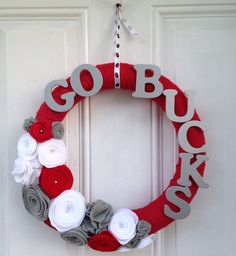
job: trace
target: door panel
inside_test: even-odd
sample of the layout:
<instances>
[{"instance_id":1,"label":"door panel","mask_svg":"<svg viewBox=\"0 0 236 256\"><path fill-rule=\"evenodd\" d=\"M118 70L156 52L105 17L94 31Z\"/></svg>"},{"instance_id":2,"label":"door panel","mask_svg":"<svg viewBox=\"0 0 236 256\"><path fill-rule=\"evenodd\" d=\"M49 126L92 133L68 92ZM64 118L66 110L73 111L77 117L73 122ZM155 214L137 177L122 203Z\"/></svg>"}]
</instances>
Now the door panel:
<instances>
[{"instance_id":1,"label":"door panel","mask_svg":"<svg viewBox=\"0 0 236 256\"><path fill-rule=\"evenodd\" d=\"M200 5L197 1L179 1L175 0L161 1L153 0L143 1L123 0L123 13L140 33L140 37L134 40L123 28L121 35L121 60L130 63L154 63L161 67L162 73L178 84L183 90L190 89L197 90L195 106L203 120L207 122L208 130L206 134L209 159L207 166L205 179L210 185L209 190L201 190L192 203L192 213L187 219L174 223L158 233L155 243L142 250L126 253L126 255L205 256L226 254L231 256L235 250L235 223L236 207L234 196L236 189L234 185L235 175L234 168L236 164L234 155L235 145L235 130L236 120L233 105L236 99L235 77L236 47L236 2L224 5L223 0ZM61 0L56 4L51 0L27 2L23 0L7 2L2 0L0 6L0 116L1 120L0 135L1 146L0 177L0 241L1 255L7 256L26 255L101 255L85 247L79 248L66 243L53 231L27 214L21 201L21 186L15 184L10 174L16 154L16 143L22 132L21 128L24 118L34 115L43 99L43 89L48 82L69 76L76 66L83 63L97 64L113 61L112 30L111 24L115 1L106 0L100 1L69 1ZM129 92L115 90L102 93L85 100L73 109L64 121L66 132L64 137L67 144L69 156L68 163L74 175L74 188L80 190L89 202L100 198L112 204L115 209L122 207L135 208L142 206L158 196L167 185L173 173L177 157L177 146L175 133L170 122L158 107L147 100L133 98Z\"/></svg>"},{"instance_id":2,"label":"door panel","mask_svg":"<svg viewBox=\"0 0 236 256\"><path fill-rule=\"evenodd\" d=\"M192 214L186 220L177 222L176 229L176 255L212 255L216 253L220 255L227 253L232 256L234 247L232 239L228 239L224 237L234 237L233 232L235 225L229 225L230 220L236 211L235 203L229 203L235 191L229 184L229 180L235 175L232 167L235 165L235 159L229 157L226 151L233 152L233 143L235 149L235 132L229 127L235 127L235 113L229 110L236 98L234 86L236 79L233 69L236 64L235 58L236 54L236 26L235 7L219 6L182 7L154 8L154 19L158 38L158 30L162 32L161 58L162 72L172 79L184 89L192 88L197 91L196 101L195 105L208 128L206 133L209 160L207 164L206 180L210 185L209 190L199 192L192 204ZM226 142L233 139L234 143Z\"/></svg>"}]
</instances>

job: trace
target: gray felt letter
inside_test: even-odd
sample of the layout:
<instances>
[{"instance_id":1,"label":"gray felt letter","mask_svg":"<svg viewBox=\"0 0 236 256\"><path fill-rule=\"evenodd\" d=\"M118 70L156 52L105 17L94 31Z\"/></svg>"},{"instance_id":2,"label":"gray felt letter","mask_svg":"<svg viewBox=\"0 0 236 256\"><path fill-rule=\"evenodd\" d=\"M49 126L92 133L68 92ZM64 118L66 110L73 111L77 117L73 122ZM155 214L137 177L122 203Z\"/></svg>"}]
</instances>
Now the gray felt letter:
<instances>
[{"instance_id":1,"label":"gray felt letter","mask_svg":"<svg viewBox=\"0 0 236 256\"><path fill-rule=\"evenodd\" d=\"M68 86L68 85L65 79L60 80L56 80L49 82L45 88L44 93L44 95L45 101L49 108L57 112L65 112L69 110L73 107L74 101L75 92L70 92L66 93L61 96L62 99L66 100L66 103L63 105L61 105L56 102L55 101L52 96L52 92L53 88L57 86L61 86L67 88Z\"/></svg>"},{"instance_id":2,"label":"gray felt letter","mask_svg":"<svg viewBox=\"0 0 236 256\"><path fill-rule=\"evenodd\" d=\"M168 188L166 192L166 197L168 200L170 202L177 206L180 210L179 212L172 211L170 207L166 204L165 203L164 210L165 215L173 219L183 219L187 217L190 214L191 210L191 209L188 203L176 195L176 192L180 192L184 193L187 197L191 197L191 192L189 188L188 187L172 186Z\"/></svg>"},{"instance_id":3,"label":"gray felt letter","mask_svg":"<svg viewBox=\"0 0 236 256\"><path fill-rule=\"evenodd\" d=\"M159 79L161 75L161 72L159 68L155 65L141 64L136 64L138 65L134 65L134 68L137 72L136 85L136 89L134 93L132 95L133 97L144 98L155 98L161 95L163 91L163 85L160 83ZM154 86L154 91L152 92L147 92L145 91L145 87L148 82ZM145 76L145 72L146 70L150 70L153 71L153 76L149 77L147 77Z\"/></svg>"},{"instance_id":4,"label":"gray felt letter","mask_svg":"<svg viewBox=\"0 0 236 256\"><path fill-rule=\"evenodd\" d=\"M200 188L208 188L209 186L203 179L200 175L197 169L203 162L207 160L207 156L205 155L198 155L197 154L196 159L197 160L192 163L191 164L191 159L194 157L193 154L185 153L181 153L180 156L181 160L182 158L181 169L181 176L179 180L177 181L179 185L186 186L191 186L192 182L190 180L190 176Z\"/></svg>"},{"instance_id":5,"label":"gray felt letter","mask_svg":"<svg viewBox=\"0 0 236 256\"><path fill-rule=\"evenodd\" d=\"M72 72L72 74L70 80L71 81L71 85L73 89L78 95L86 97L91 96L95 94L101 89L103 82L103 78L98 68L89 64L83 64L79 66ZM84 70L88 70L91 75L93 79L93 88L89 91L85 90L82 85L80 79L80 73Z\"/></svg>"},{"instance_id":6,"label":"gray felt letter","mask_svg":"<svg viewBox=\"0 0 236 256\"><path fill-rule=\"evenodd\" d=\"M177 91L172 89L166 89L168 90L164 90L163 93L166 97L166 114L168 118L172 121L177 122L184 122L188 121L193 117L194 113L194 95L196 94L195 91L191 90L186 91L185 93L187 97L187 109L185 115L181 116L177 116L175 113L175 95L177 95Z\"/></svg>"}]
</instances>

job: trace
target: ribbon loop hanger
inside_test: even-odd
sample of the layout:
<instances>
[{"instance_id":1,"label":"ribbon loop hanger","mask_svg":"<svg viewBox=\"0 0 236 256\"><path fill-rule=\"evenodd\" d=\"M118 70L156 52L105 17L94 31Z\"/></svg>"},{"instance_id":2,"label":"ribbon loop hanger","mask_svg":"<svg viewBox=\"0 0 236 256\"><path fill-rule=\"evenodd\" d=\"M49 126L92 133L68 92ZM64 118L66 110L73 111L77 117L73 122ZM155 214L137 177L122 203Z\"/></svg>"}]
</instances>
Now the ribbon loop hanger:
<instances>
[{"instance_id":1,"label":"ribbon loop hanger","mask_svg":"<svg viewBox=\"0 0 236 256\"><path fill-rule=\"evenodd\" d=\"M127 19L122 16L121 3L117 3L116 6L114 24L115 22L114 31L114 35L115 39L114 42L115 47L114 54L114 74L115 88L120 88L120 46L121 48L120 41L120 32L121 24L123 25L132 36L137 37L139 34L134 28L127 20Z\"/></svg>"}]
</instances>

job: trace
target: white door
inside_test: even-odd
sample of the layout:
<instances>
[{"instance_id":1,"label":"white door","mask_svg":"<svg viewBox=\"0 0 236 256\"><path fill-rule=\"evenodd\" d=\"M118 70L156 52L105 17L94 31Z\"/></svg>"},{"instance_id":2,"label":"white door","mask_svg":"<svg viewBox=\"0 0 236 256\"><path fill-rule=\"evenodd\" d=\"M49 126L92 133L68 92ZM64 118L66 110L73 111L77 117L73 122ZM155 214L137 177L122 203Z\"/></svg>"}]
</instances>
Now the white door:
<instances>
[{"instance_id":1,"label":"white door","mask_svg":"<svg viewBox=\"0 0 236 256\"><path fill-rule=\"evenodd\" d=\"M134 40L123 28L121 41L122 49L121 55L122 61L130 63L155 63L161 67L162 73L178 84L183 90L194 89L198 92L195 105L201 117L208 124L207 139L209 160L207 166L205 179L210 185L209 190L200 190L192 204L192 214L186 219L175 223L158 233L155 243L142 250L132 252L125 255L200 256L234 256L236 249L235 237L236 224L235 181L236 117L235 113L236 89L236 0L226 4L224 0L209 0L207 5L204 1L192 0L123 0L123 13L140 33L140 37ZM21 186L16 184L10 174L16 154L16 141L22 133L22 123L25 118L34 115L43 99L43 89L49 81L69 76L76 66L83 63L97 64L113 61L112 30L111 24L115 2L110 0L66 0L54 1L0 0L0 115L1 119L0 136L0 208L0 255L7 256L45 256L102 255L85 247L79 248L66 243L52 230L29 215L24 209L21 197ZM169 182L175 166L175 135L170 123L159 109L147 100L133 99L129 93L117 90L99 94L85 101L71 112L65 120L66 132L66 141L69 151L69 159L68 164L73 171L75 179L74 188L80 189L88 201L100 198L111 203L116 208L120 207L137 208L156 198Z\"/></svg>"}]
</instances>

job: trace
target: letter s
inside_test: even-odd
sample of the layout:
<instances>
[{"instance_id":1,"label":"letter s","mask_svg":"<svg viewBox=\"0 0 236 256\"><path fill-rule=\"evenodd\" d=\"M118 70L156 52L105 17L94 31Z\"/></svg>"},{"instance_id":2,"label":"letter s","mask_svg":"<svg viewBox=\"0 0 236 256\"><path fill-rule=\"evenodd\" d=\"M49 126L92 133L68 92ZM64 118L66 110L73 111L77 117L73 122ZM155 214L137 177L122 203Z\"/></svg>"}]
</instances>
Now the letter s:
<instances>
[{"instance_id":1,"label":"letter s","mask_svg":"<svg viewBox=\"0 0 236 256\"><path fill-rule=\"evenodd\" d=\"M177 206L180 210L179 212L175 212L171 210L169 206L166 203L164 207L164 211L165 215L173 219L183 219L185 218L190 214L191 210L191 209L188 203L176 195L176 192L181 192L185 194L185 196L190 197L191 197L191 192L189 188L188 187L172 186L168 188L166 192L166 197L168 200L170 202Z\"/></svg>"}]
</instances>

